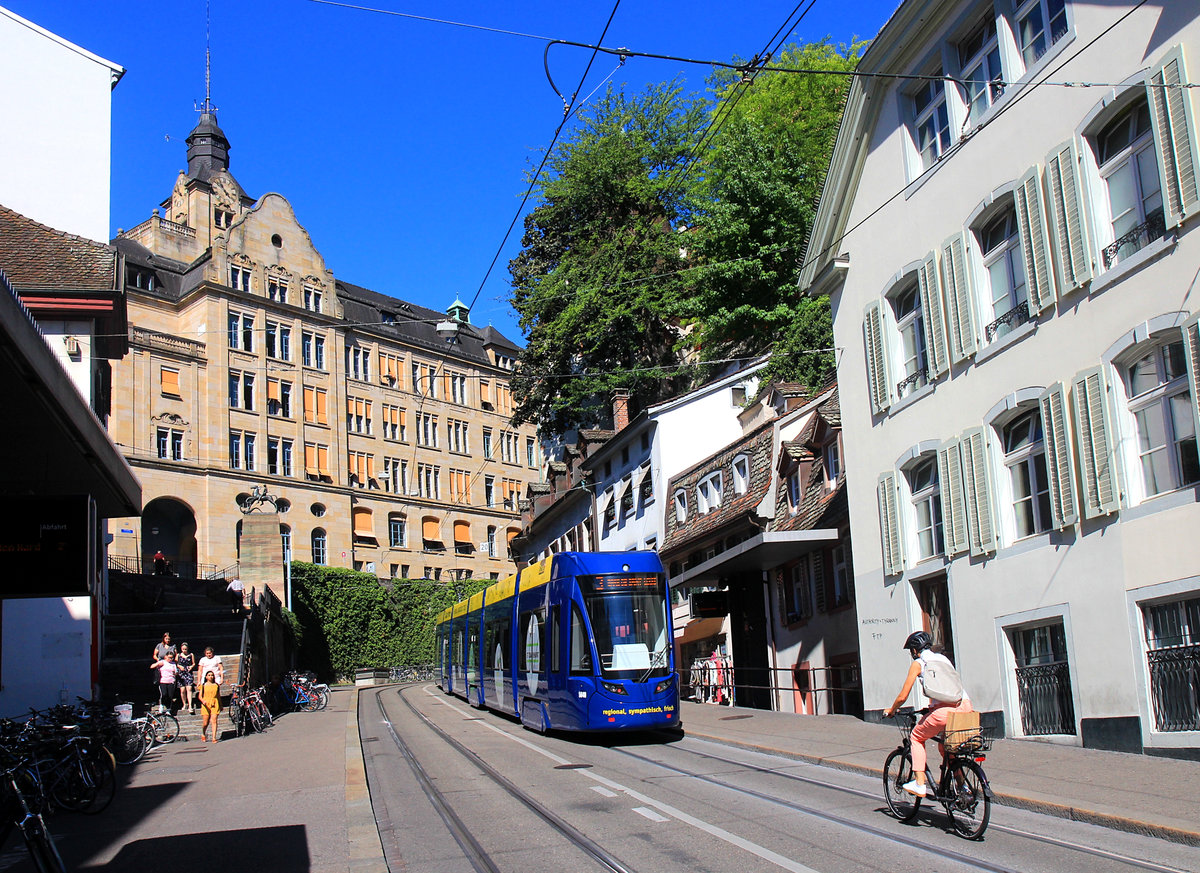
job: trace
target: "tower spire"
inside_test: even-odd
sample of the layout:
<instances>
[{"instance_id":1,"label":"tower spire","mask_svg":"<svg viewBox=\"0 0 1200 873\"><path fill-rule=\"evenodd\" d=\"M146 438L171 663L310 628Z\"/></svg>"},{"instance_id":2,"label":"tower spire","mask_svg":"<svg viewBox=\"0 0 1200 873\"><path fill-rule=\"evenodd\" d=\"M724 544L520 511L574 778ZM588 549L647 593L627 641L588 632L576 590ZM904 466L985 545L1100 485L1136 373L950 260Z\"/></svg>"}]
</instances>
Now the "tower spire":
<instances>
[{"instance_id":1,"label":"tower spire","mask_svg":"<svg viewBox=\"0 0 1200 873\"><path fill-rule=\"evenodd\" d=\"M229 142L217 124L216 117L217 107L212 103L211 94L211 0L206 1L205 97L203 103L196 107L200 115L197 125L187 137L188 176L206 180L215 172L227 170L229 165Z\"/></svg>"}]
</instances>

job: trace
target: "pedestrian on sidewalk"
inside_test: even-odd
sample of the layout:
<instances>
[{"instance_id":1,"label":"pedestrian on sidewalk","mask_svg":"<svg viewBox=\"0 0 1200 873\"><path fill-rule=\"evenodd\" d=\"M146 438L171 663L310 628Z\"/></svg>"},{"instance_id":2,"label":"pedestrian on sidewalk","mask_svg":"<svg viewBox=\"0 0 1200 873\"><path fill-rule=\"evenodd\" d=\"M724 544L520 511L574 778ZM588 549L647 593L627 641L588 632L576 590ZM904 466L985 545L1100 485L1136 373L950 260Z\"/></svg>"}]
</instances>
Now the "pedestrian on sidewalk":
<instances>
[{"instance_id":1,"label":"pedestrian on sidewalk","mask_svg":"<svg viewBox=\"0 0 1200 873\"><path fill-rule=\"evenodd\" d=\"M176 658L177 669L176 681L180 694L182 707L194 715L196 708L195 687L195 677L196 661L195 656L189 649L189 644L185 642L180 645L180 651Z\"/></svg>"},{"instance_id":2,"label":"pedestrian on sidewalk","mask_svg":"<svg viewBox=\"0 0 1200 873\"><path fill-rule=\"evenodd\" d=\"M159 708L160 713L164 711L171 712L174 706L178 666L175 662L176 656L175 651L172 647L167 653L165 657L152 665L152 669L157 669L159 678L158 686L160 703Z\"/></svg>"},{"instance_id":3,"label":"pedestrian on sidewalk","mask_svg":"<svg viewBox=\"0 0 1200 873\"><path fill-rule=\"evenodd\" d=\"M223 664L220 658L214 655L212 646L205 647L205 656L199 660L197 676L206 676L210 670L214 673L217 684L220 685L224 683L224 675Z\"/></svg>"},{"instance_id":4,"label":"pedestrian on sidewalk","mask_svg":"<svg viewBox=\"0 0 1200 873\"><path fill-rule=\"evenodd\" d=\"M214 671L208 670L205 674L204 681L199 689L200 702L202 711L202 731L201 742L206 742L211 724L211 742L218 742L217 729L219 710L219 685Z\"/></svg>"},{"instance_id":5,"label":"pedestrian on sidewalk","mask_svg":"<svg viewBox=\"0 0 1200 873\"><path fill-rule=\"evenodd\" d=\"M159 549L154 555L152 559L153 562L155 575L165 575L167 571L166 568L167 561L165 556Z\"/></svg>"},{"instance_id":6,"label":"pedestrian on sidewalk","mask_svg":"<svg viewBox=\"0 0 1200 873\"><path fill-rule=\"evenodd\" d=\"M920 678L923 692L931 704L911 732L911 757L914 779L903 786L904 791L919 797L927 796L926 771L927 755L925 744L927 740L943 734L950 712L973 712L969 698L951 661L943 654L932 649L932 637L926 631L918 631L909 635L902 647L910 652L912 662L902 687L893 704L883 711L883 718L890 718L906 701L917 679ZM945 750L943 742L939 738L939 750L944 760Z\"/></svg>"},{"instance_id":7,"label":"pedestrian on sidewalk","mask_svg":"<svg viewBox=\"0 0 1200 873\"><path fill-rule=\"evenodd\" d=\"M227 591L229 595L233 614L241 614L244 602L244 584L240 578L236 577L231 580L227 586Z\"/></svg>"},{"instance_id":8,"label":"pedestrian on sidewalk","mask_svg":"<svg viewBox=\"0 0 1200 873\"><path fill-rule=\"evenodd\" d=\"M156 662L164 660L168 652L177 652L174 646L171 642L171 636L169 632L165 632L160 642L155 647L152 654L152 661ZM156 666L152 668L152 684L157 688L160 682L159 670Z\"/></svg>"}]
</instances>

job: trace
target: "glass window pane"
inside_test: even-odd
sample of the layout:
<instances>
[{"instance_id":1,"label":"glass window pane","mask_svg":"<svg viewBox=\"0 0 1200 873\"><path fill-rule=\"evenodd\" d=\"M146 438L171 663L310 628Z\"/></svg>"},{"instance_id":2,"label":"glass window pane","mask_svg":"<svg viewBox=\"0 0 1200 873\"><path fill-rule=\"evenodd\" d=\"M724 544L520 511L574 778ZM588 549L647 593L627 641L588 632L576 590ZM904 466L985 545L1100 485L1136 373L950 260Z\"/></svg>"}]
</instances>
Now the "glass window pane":
<instances>
[{"instance_id":1,"label":"glass window pane","mask_svg":"<svg viewBox=\"0 0 1200 873\"><path fill-rule=\"evenodd\" d=\"M1152 353L1146 355L1129 367L1129 383L1131 396L1137 396L1156 387L1159 383L1156 355Z\"/></svg>"},{"instance_id":2,"label":"glass window pane","mask_svg":"<svg viewBox=\"0 0 1200 873\"><path fill-rule=\"evenodd\" d=\"M1140 222L1137 208L1138 198L1132 169L1129 164L1124 164L1106 177L1109 191L1110 213L1112 220L1114 238L1118 238Z\"/></svg>"}]
</instances>

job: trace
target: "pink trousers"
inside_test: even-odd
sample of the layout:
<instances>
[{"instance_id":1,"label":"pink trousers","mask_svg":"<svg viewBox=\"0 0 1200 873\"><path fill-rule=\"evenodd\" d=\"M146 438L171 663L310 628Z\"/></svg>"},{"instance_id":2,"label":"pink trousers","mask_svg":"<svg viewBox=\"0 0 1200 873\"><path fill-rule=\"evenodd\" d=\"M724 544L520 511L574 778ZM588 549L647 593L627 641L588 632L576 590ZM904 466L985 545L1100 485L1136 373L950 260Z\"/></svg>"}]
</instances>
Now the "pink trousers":
<instances>
[{"instance_id":1,"label":"pink trousers","mask_svg":"<svg viewBox=\"0 0 1200 873\"><path fill-rule=\"evenodd\" d=\"M926 741L944 732L949 713L954 712L973 712L969 699L964 698L959 704L935 703L933 708L918 721L911 734L911 756L914 773L922 773L926 770L927 756L925 745ZM939 741L939 750L944 758L944 748Z\"/></svg>"}]
</instances>

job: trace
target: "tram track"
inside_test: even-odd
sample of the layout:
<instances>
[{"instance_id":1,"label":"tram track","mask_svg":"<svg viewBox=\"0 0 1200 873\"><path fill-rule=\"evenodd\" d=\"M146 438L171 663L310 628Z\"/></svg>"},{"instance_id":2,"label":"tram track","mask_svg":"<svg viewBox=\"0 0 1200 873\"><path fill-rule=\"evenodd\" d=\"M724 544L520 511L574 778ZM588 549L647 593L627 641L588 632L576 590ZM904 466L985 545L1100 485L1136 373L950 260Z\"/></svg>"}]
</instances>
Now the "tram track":
<instances>
[{"instance_id":1,"label":"tram track","mask_svg":"<svg viewBox=\"0 0 1200 873\"><path fill-rule=\"evenodd\" d=\"M853 821L829 812L734 785L714 777L698 774L628 750L614 747L614 752L748 796L778 804L835 823L861 830L929 852L939 856L990 871L1006 871L1012 868L987 863L951 850L942 848L869 825ZM1184 868L1176 867L1104 849L1004 825L992 823L989 829L1020 838L1158 873L1190 873ZM673 751L737 767L743 770L864 798L878 802L882 792L870 792L811 777L789 773L675 745Z\"/></svg>"},{"instance_id":2,"label":"tram track","mask_svg":"<svg viewBox=\"0 0 1200 873\"><path fill-rule=\"evenodd\" d=\"M505 777L473 751L435 724L408 699L404 692L413 686L397 689L397 699L433 733L501 789L545 822L548 826L604 869L617 873L635 873L605 849ZM425 795L437 812L477 873L499 873L499 868L465 823L456 813L446 797L428 776L408 745L395 730L385 708L382 689L374 696L388 734L412 770Z\"/></svg>"}]
</instances>

